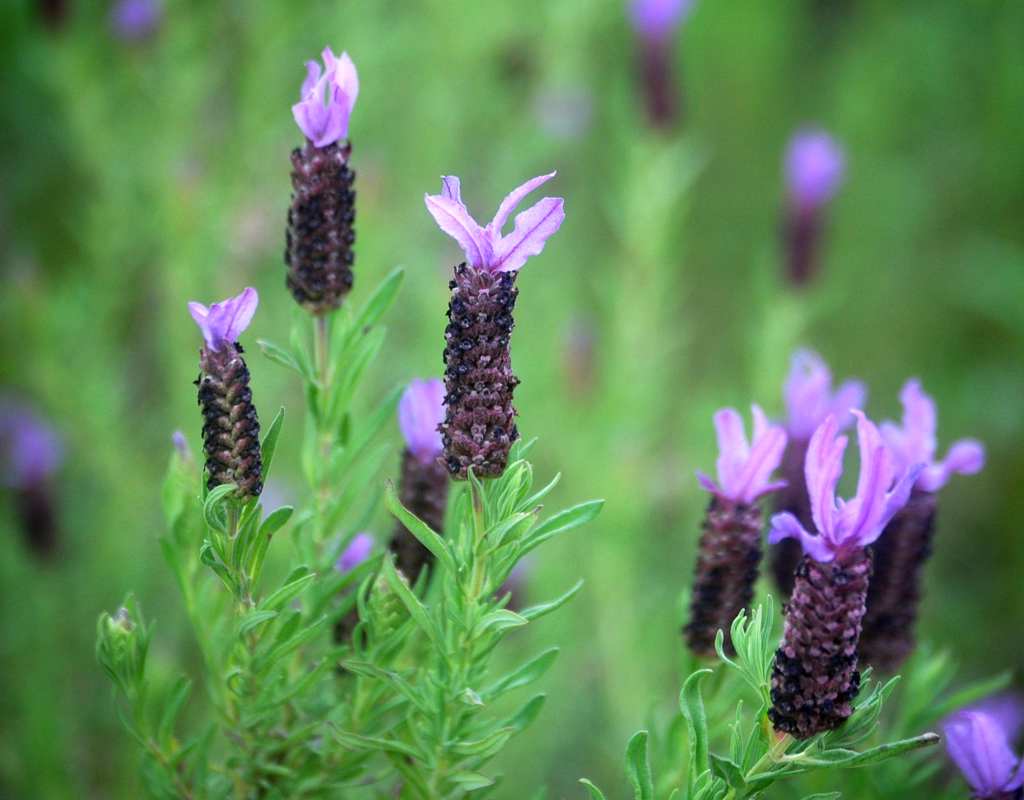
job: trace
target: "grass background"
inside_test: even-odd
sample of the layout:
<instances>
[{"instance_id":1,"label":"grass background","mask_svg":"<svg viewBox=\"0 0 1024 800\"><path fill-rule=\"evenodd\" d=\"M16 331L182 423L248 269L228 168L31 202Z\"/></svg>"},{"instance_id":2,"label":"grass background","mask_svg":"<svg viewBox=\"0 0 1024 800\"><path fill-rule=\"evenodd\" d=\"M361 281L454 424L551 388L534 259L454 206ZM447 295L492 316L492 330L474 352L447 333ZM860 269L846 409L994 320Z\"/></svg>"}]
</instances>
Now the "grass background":
<instances>
[{"instance_id":1,"label":"grass background","mask_svg":"<svg viewBox=\"0 0 1024 800\"><path fill-rule=\"evenodd\" d=\"M440 174L460 174L469 208L485 220L510 187L557 167L550 190L566 198L566 223L544 252L523 270L513 347L521 431L541 438L533 452L539 476L565 473L552 505L600 495L609 502L597 523L540 553L529 576L528 595L546 600L582 576L588 584L568 608L512 639L510 662L556 641L563 655L545 682L549 703L533 730L507 748L505 797L521 797L543 784L551 797L582 796L574 781L584 774L620 795L622 747L632 730L670 714L684 661L678 633L704 499L692 475L715 458L710 416L717 406L757 403L778 414L789 353L798 343L819 349L839 375L865 378L875 418L898 417L897 388L915 374L940 403L940 443L969 433L987 443L990 461L981 476L954 479L942 494L939 538L921 621L925 639L954 651L965 677L1024 667L1024 556L1018 528L1023 517L1024 202L1023 5L1011 0L701 0L677 38L675 57L687 114L668 134L649 130L637 91L634 40L621 4L612 0L269 2L167 0L164 21L153 37L130 44L112 36L105 3L71 2L68 21L56 32L40 24L34 3L18 0L0 8L0 373L5 389L38 406L61 431L69 455L59 480L63 548L55 563L38 564L23 551L8 496L0 509L0 797L138 797L136 753L114 716L109 690L92 654L95 618L133 588L159 625L153 667L169 671L191 652L170 574L159 555L159 488L173 429L183 428L196 448L200 425L193 388L199 339L184 306L257 286L263 302L247 338L285 339L295 310L283 286L282 252L290 151L301 140L290 115L306 61L327 43L354 56L363 86L351 125L358 194L356 303L397 263L407 270L382 361L374 366L366 406L400 381L440 373L447 272L460 254L423 211L422 194L438 190ZM825 125L848 150L849 178L831 209L824 272L810 290L794 295L781 281L782 152L789 134L807 121ZM295 381L250 349L255 397L267 422L278 404L289 408L291 441L275 471L278 492L298 494L297 440L302 403Z\"/></svg>"}]
</instances>

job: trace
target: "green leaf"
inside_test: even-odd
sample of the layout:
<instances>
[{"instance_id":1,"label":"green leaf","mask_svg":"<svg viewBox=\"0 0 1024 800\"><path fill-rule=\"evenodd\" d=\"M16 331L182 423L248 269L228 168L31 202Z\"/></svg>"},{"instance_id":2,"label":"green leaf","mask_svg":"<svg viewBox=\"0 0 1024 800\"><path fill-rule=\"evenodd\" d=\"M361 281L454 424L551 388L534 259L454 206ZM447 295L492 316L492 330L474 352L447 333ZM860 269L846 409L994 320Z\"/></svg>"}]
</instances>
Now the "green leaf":
<instances>
[{"instance_id":1,"label":"green leaf","mask_svg":"<svg viewBox=\"0 0 1024 800\"><path fill-rule=\"evenodd\" d=\"M489 631L499 632L512 628L521 627L528 624L528 620L516 613L507 609L499 609L485 615L478 624L481 633Z\"/></svg>"},{"instance_id":2,"label":"green leaf","mask_svg":"<svg viewBox=\"0 0 1024 800\"><path fill-rule=\"evenodd\" d=\"M584 778L578 780L587 790L591 800L606 800L605 796L600 789L589 780Z\"/></svg>"},{"instance_id":3,"label":"green leaf","mask_svg":"<svg viewBox=\"0 0 1024 800\"><path fill-rule=\"evenodd\" d=\"M275 416L263 439L261 447L261 460L262 478L265 483L270 473L271 466L273 461L280 432L283 422L285 409L281 407Z\"/></svg>"},{"instance_id":4,"label":"green leaf","mask_svg":"<svg viewBox=\"0 0 1024 800\"><path fill-rule=\"evenodd\" d=\"M294 511L294 507L285 505L278 508L268 514L259 527L259 537L268 537L272 536L289 521Z\"/></svg>"},{"instance_id":5,"label":"green leaf","mask_svg":"<svg viewBox=\"0 0 1024 800\"><path fill-rule=\"evenodd\" d=\"M467 771L463 771L450 776L450 780L463 790L469 792L491 786L495 781L481 774Z\"/></svg>"},{"instance_id":6,"label":"green leaf","mask_svg":"<svg viewBox=\"0 0 1024 800\"><path fill-rule=\"evenodd\" d=\"M278 616L278 611L260 610L254 610L249 612L243 617L239 627L239 636L244 636L249 632L253 630L260 625Z\"/></svg>"},{"instance_id":7,"label":"green leaf","mask_svg":"<svg viewBox=\"0 0 1024 800\"><path fill-rule=\"evenodd\" d=\"M404 276L404 269L396 266L384 279L373 292L356 318L354 324L357 329L364 329L376 323L392 304L401 286Z\"/></svg>"},{"instance_id":8,"label":"green leaf","mask_svg":"<svg viewBox=\"0 0 1024 800\"><path fill-rule=\"evenodd\" d=\"M203 510L204 518L208 527L221 532L226 533L225 520L222 515L222 505L236 492L237 488L234 484L220 484L210 491L205 500Z\"/></svg>"},{"instance_id":9,"label":"green leaf","mask_svg":"<svg viewBox=\"0 0 1024 800\"><path fill-rule=\"evenodd\" d=\"M326 616L322 617L305 629L278 644L265 655L256 658L253 662L253 671L257 673L264 672L272 667L279 661L319 635L327 620Z\"/></svg>"},{"instance_id":10,"label":"green leaf","mask_svg":"<svg viewBox=\"0 0 1024 800\"><path fill-rule=\"evenodd\" d=\"M257 339L257 345L265 356L274 362L294 371L304 378L308 378L311 376L306 375L299 363L289 352L277 345L267 340Z\"/></svg>"},{"instance_id":11,"label":"green leaf","mask_svg":"<svg viewBox=\"0 0 1024 800\"><path fill-rule=\"evenodd\" d=\"M939 743L940 738L937 734L929 732L918 736L880 745L860 753L854 753L845 759L831 760L827 751L816 756L798 759L802 763L817 765L841 766L847 768L866 766L876 764L906 752Z\"/></svg>"},{"instance_id":12,"label":"green leaf","mask_svg":"<svg viewBox=\"0 0 1024 800\"><path fill-rule=\"evenodd\" d=\"M488 702L512 690L520 688L529 684L540 678L553 664L559 653L559 648L553 647L531 659L515 670L501 678L490 687L481 692L484 701Z\"/></svg>"},{"instance_id":13,"label":"green leaf","mask_svg":"<svg viewBox=\"0 0 1024 800\"><path fill-rule=\"evenodd\" d=\"M316 578L316 574L303 565L294 569L286 579L284 585L269 596L260 604L260 609L271 610L276 610L281 608L289 601L304 590Z\"/></svg>"},{"instance_id":14,"label":"green leaf","mask_svg":"<svg viewBox=\"0 0 1024 800\"><path fill-rule=\"evenodd\" d=\"M688 772L689 792L693 794L696 777L710 768L708 753L708 735L706 715L700 688L701 681L712 673L712 669L701 669L691 674L684 683L679 700L681 710L687 722L689 743L690 765Z\"/></svg>"},{"instance_id":15,"label":"green leaf","mask_svg":"<svg viewBox=\"0 0 1024 800\"><path fill-rule=\"evenodd\" d=\"M398 574L391 557L383 558L382 573L388 585L399 597L420 629L428 636L436 648L443 649L443 638L434 621L418 598L413 594L408 585Z\"/></svg>"},{"instance_id":16,"label":"green leaf","mask_svg":"<svg viewBox=\"0 0 1024 800\"><path fill-rule=\"evenodd\" d=\"M540 618L556 610L562 606L578 593L584 584L584 580L581 579L566 592L554 600L549 602L528 607L519 612L522 617L529 621Z\"/></svg>"},{"instance_id":17,"label":"green leaf","mask_svg":"<svg viewBox=\"0 0 1024 800\"><path fill-rule=\"evenodd\" d=\"M191 681L186 677L182 676L175 683L170 693L159 724L157 737L158 741L166 745L170 743L173 733L174 724L183 707L191 689Z\"/></svg>"},{"instance_id":18,"label":"green leaf","mask_svg":"<svg viewBox=\"0 0 1024 800\"><path fill-rule=\"evenodd\" d=\"M725 781L731 787L740 790L745 788L746 782L742 771L738 764L731 760L713 753L709 753L710 764L713 772Z\"/></svg>"},{"instance_id":19,"label":"green leaf","mask_svg":"<svg viewBox=\"0 0 1024 800\"><path fill-rule=\"evenodd\" d=\"M445 541L425 523L405 508L398 499L394 486L389 483L386 488L385 501L387 507L398 520L422 545L436 557L444 569L452 573L456 572L455 562L451 552Z\"/></svg>"},{"instance_id":20,"label":"green leaf","mask_svg":"<svg viewBox=\"0 0 1024 800\"><path fill-rule=\"evenodd\" d=\"M626 766L627 776L634 791L635 800L654 800L653 780L647 756L647 743L648 735L647 731L638 731L629 741L626 752Z\"/></svg>"},{"instance_id":21,"label":"green leaf","mask_svg":"<svg viewBox=\"0 0 1024 800\"><path fill-rule=\"evenodd\" d=\"M546 695L542 694L538 694L533 697L521 708L514 714L506 720L503 726L512 728L516 733L520 733L533 722L540 713L546 701Z\"/></svg>"},{"instance_id":22,"label":"green leaf","mask_svg":"<svg viewBox=\"0 0 1024 800\"><path fill-rule=\"evenodd\" d=\"M801 800L841 800L842 795L841 792L835 791L837 792L831 792L817 793L806 796Z\"/></svg>"},{"instance_id":23,"label":"green leaf","mask_svg":"<svg viewBox=\"0 0 1024 800\"><path fill-rule=\"evenodd\" d=\"M592 500L577 505L556 514L536 527L523 544L522 555L555 536L580 526L592 520L597 516L604 504L604 500Z\"/></svg>"},{"instance_id":24,"label":"green leaf","mask_svg":"<svg viewBox=\"0 0 1024 800\"><path fill-rule=\"evenodd\" d=\"M451 746L451 752L461 756L469 756L484 759L490 758L502 749L516 731L510 728L501 728L478 740L462 742L457 742Z\"/></svg>"},{"instance_id":25,"label":"green leaf","mask_svg":"<svg viewBox=\"0 0 1024 800\"><path fill-rule=\"evenodd\" d=\"M952 694L943 701L930 707L929 722L940 719L957 710L996 693L1009 686L1012 681L1012 674L1009 670L988 678L974 682Z\"/></svg>"},{"instance_id":26,"label":"green leaf","mask_svg":"<svg viewBox=\"0 0 1024 800\"><path fill-rule=\"evenodd\" d=\"M334 736L340 744L351 749L362 751L381 751L395 753L409 757L418 761L422 760L418 751L403 742L377 737L367 736L334 728Z\"/></svg>"}]
</instances>

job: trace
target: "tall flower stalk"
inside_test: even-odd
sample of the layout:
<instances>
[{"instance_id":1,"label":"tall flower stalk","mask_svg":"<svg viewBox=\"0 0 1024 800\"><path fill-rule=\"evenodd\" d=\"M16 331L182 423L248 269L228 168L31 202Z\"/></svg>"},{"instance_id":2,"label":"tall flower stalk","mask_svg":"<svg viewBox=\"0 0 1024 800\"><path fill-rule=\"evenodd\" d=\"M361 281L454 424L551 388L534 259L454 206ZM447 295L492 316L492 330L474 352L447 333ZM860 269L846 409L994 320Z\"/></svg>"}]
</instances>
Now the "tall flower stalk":
<instances>
[{"instance_id":1,"label":"tall flower stalk","mask_svg":"<svg viewBox=\"0 0 1024 800\"><path fill-rule=\"evenodd\" d=\"M538 255L564 220L563 198L546 197L515 217L513 231L505 236L502 231L512 213L527 195L555 176L555 172L531 179L511 192L501 203L492 221L480 227L462 202L459 177L444 176L440 195L425 195L426 208L442 230L458 242L467 260L454 268L448 312L449 323L445 332L445 419L441 426L445 465L455 479L465 480L471 467L477 477L496 477L505 470L511 445L519 438L512 395L518 381L511 368L510 337L514 326L513 311L518 292L514 284L519 270L531 256Z\"/></svg>"},{"instance_id":2,"label":"tall flower stalk","mask_svg":"<svg viewBox=\"0 0 1024 800\"><path fill-rule=\"evenodd\" d=\"M762 555L761 542L763 519L758 503L759 498L782 487L784 483L771 481L771 475L779 465L786 443L786 434L780 426L770 425L762 410L756 404L752 410L754 422L752 441L748 442L740 415L732 408L721 409L713 417L718 439L717 484L702 473L698 473L699 482L712 496L705 518L699 546L690 606L690 619L684 630L687 646L699 656L714 657L717 631L724 631L726 650L733 651L729 633L732 621L750 605Z\"/></svg>"},{"instance_id":3,"label":"tall flower stalk","mask_svg":"<svg viewBox=\"0 0 1024 800\"><path fill-rule=\"evenodd\" d=\"M631 0L629 7L629 16L636 35L639 74L648 120L652 127L660 129L669 129L677 125L684 112L683 97L673 61L675 56L674 39L680 26L691 12L694 0Z\"/></svg>"},{"instance_id":4,"label":"tall flower stalk","mask_svg":"<svg viewBox=\"0 0 1024 800\"><path fill-rule=\"evenodd\" d=\"M915 643L915 626L922 588L921 584L924 567L931 553L935 527L938 493L953 474L975 474L984 466L984 448L977 440L965 439L954 442L943 459L936 459L936 410L934 400L924 392L919 381L911 379L902 387L900 397L904 410L902 424L882 423L881 433L896 464L905 469L915 464L923 465L907 504L890 522L884 536L874 545L874 570L869 589L860 647L860 660L886 671L896 670L913 651Z\"/></svg>"},{"instance_id":5,"label":"tall flower stalk","mask_svg":"<svg viewBox=\"0 0 1024 800\"><path fill-rule=\"evenodd\" d=\"M776 729L802 739L836 728L852 714L852 702L860 686L857 651L871 570L871 557L867 547L877 540L892 517L906 504L920 468L899 474L877 428L860 412L855 410L861 463L856 495L849 500L836 502L835 489L840 477L847 438L839 435L837 418L830 414L812 436L807 453L805 471L815 532L809 532L792 513L780 513L772 517L770 540L797 539L805 552L796 573L793 593L787 605L782 643L776 652L772 671L770 719Z\"/></svg>"}]
</instances>

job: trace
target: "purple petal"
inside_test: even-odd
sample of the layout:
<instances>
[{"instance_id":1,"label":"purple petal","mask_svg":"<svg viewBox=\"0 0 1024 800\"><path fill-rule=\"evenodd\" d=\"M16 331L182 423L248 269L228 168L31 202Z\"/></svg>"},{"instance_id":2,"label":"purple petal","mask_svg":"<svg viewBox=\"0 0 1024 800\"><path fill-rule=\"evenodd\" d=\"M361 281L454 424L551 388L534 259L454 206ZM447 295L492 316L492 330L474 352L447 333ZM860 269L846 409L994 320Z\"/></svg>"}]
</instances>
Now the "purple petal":
<instances>
[{"instance_id":1,"label":"purple petal","mask_svg":"<svg viewBox=\"0 0 1024 800\"><path fill-rule=\"evenodd\" d=\"M985 453L984 446L976 440L970 439L963 439L954 443L950 448L945 458L940 462L925 468L918 479L918 484L922 490L934 492L942 488L948 481L952 474L968 475L977 473L984 467L985 459Z\"/></svg>"},{"instance_id":2,"label":"purple petal","mask_svg":"<svg viewBox=\"0 0 1024 800\"><path fill-rule=\"evenodd\" d=\"M787 538L793 538L800 542L805 553L819 562L827 563L834 558L834 553L828 542L823 537L813 535L806 530L795 516L788 512L772 515L768 540L770 544L775 544Z\"/></svg>"},{"instance_id":3,"label":"purple petal","mask_svg":"<svg viewBox=\"0 0 1024 800\"><path fill-rule=\"evenodd\" d=\"M707 475L699 470L695 472L698 482L702 488L714 495L721 496L721 491L718 485Z\"/></svg>"},{"instance_id":4,"label":"purple petal","mask_svg":"<svg viewBox=\"0 0 1024 800\"><path fill-rule=\"evenodd\" d=\"M543 250L546 240L559 229L564 219L564 202L562 198L544 198L531 208L517 215L513 232L497 242L491 267L495 271L508 272L520 269L529 257L537 255Z\"/></svg>"},{"instance_id":5,"label":"purple petal","mask_svg":"<svg viewBox=\"0 0 1024 800\"><path fill-rule=\"evenodd\" d=\"M431 464L444 449L438 427L444 419L445 413L444 405L445 391L441 380L436 378L427 380L414 379L403 394L398 407L399 425L410 452L423 464Z\"/></svg>"},{"instance_id":6,"label":"purple petal","mask_svg":"<svg viewBox=\"0 0 1024 800\"><path fill-rule=\"evenodd\" d=\"M300 91L300 99L304 99L313 92L320 79L322 72L320 64L315 61L311 60L306 62L307 76L303 82Z\"/></svg>"},{"instance_id":7,"label":"purple petal","mask_svg":"<svg viewBox=\"0 0 1024 800\"><path fill-rule=\"evenodd\" d=\"M512 212L526 196L552 178L556 176L557 172L548 173L531 179L515 189L502 201L492 221L488 226L489 231L495 239L500 238L501 232Z\"/></svg>"},{"instance_id":8,"label":"purple petal","mask_svg":"<svg viewBox=\"0 0 1024 800\"><path fill-rule=\"evenodd\" d=\"M843 430L852 420L850 409L863 405L866 395L866 390L863 384L857 381L846 381L833 394L831 372L822 357L811 350L801 349L792 354L791 367L783 388L784 401L787 411L787 428L791 438L806 441L829 413L836 417L838 430Z\"/></svg>"},{"instance_id":9,"label":"purple petal","mask_svg":"<svg viewBox=\"0 0 1024 800\"><path fill-rule=\"evenodd\" d=\"M425 195L425 202L427 209L442 230L457 241L463 250L470 265L477 268L482 268L490 263L492 256L492 248L486 233L469 214L465 206L458 200L445 196L444 192L450 191L449 179L445 178L441 195Z\"/></svg>"},{"instance_id":10,"label":"purple petal","mask_svg":"<svg viewBox=\"0 0 1024 800\"><path fill-rule=\"evenodd\" d=\"M190 302L188 306L190 313L202 332L207 346L214 350L218 350L224 342L233 343L250 324L258 304L258 295L255 289L249 287L236 296L214 304L208 308L197 302Z\"/></svg>"},{"instance_id":11,"label":"purple petal","mask_svg":"<svg viewBox=\"0 0 1024 800\"><path fill-rule=\"evenodd\" d=\"M155 32L160 25L163 17L163 4L157 0L119 0L112 8L110 14L110 20L115 34L120 38L126 41L135 41L143 39Z\"/></svg>"},{"instance_id":12,"label":"purple petal","mask_svg":"<svg viewBox=\"0 0 1024 800\"><path fill-rule=\"evenodd\" d=\"M801 207L815 209L832 199L844 179L845 159L841 148L828 134L820 130L802 130L793 136L788 146L785 162L785 173L789 192L795 203Z\"/></svg>"},{"instance_id":13,"label":"purple petal","mask_svg":"<svg viewBox=\"0 0 1024 800\"><path fill-rule=\"evenodd\" d=\"M329 103L325 106L318 92L311 93L306 99L292 106L293 117L303 134L317 147L325 147L345 137L348 131L350 105L344 93L336 86L332 86Z\"/></svg>"},{"instance_id":14,"label":"purple petal","mask_svg":"<svg viewBox=\"0 0 1024 800\"><path fill-rule=\"evenodd\" d=\"M635 31L645 38L660 40L668 38L691 11L693 4L693 0L632 0L630 7L630 18Z\"/></svg>"},{"instance_id":15,"label":"purple petal","mask_svg":"<svg viewBox=\"0 0 1024 800\"><path fill-rule=\"evenodd\" d=\"M769 477L778 467L781 462L787 441L786 434L780 426L768 426L763 411L755 404L753 411L755 421L754 428L755 433L747 460L743 467L739 480L738 492L741 500L747 504L768 492L781 487L777 484L769 483Z\"/></svg>"},{"instance_id":16,"label":"purple petal","mask_svg":"<svg viewBox=\"0 0 1024 800\"><path fill-rule=\"evenodd\" d=\"M442 176L442 187L441 196L454 201L462 205L461 194L461 186L460 179L456 176Z\"/></svg>"},{"instance_id":17,"label":"purple petal","mask_svg":"<svg viewBox=\"0 0 1024 800\"><path fill-rule=\"evenodd\" d=\"M948 754L956 764L975 793L980 797L991 797L1001 792L1015 779L1014 770L1018 760L1011 749L1005 733L990 715L977 711L965 711L954 715L944 726Z\"/></svg>"},{"instance_id":18,"label":"purple petal","mask_svg":"<svg viewBox=\"0 0 1024 800\"><path fill-rule=\"evenodd\" d=\"M348 572L363 563L371 554L374 544L374 539L372 535L366 532L356 534L338 559L335 565L336 570L342 573Z\"/></svg>"},{"instance_id":19,"label":"purple petal","mask_svg":"<svg viewBox=\"0 0 1024 800\"><path fill-rule=\"evenodd\" d=\"M867 389L863 382L855 380L849 380L840 385L833 395L830 404L830 413L835 414L840 431L846 429L853 421L852 410L863 407L867 398Z\"/></svg>"},{"instance_id":20,"label":"purple petal","mask_svg":"<svg viewBox=\"0 0 1024 800\"><path fill-rule=\"evenodd\" d=\"M0 454L3 466L2 482L10 486L21 487L32 486L48 478L56 472L63 460L63 449L61 438L51 425L38 416L33 410L13 400L4 399L0 404Z\"/></svg>"},{"instance_id":21,"label":"purple petal","mask_svg":"<svg viewBox=\"0 0 1024 800\"><path fill-rule=\"evenodd\" d=\"M732 495L739 480L742 468L749 455L749 447L744 430L742 419L737 411L731 408L725 408L716 412L712 418L716 433L719 455L716 464L719 483L726 494Z\"/></svg>"},{"instance_id":22,"label":"purple petal","mask_svg":"<svg viewBox=\"0 0 1024 800\"><path fill-rule=\"evenodd\" d=\"M842 471L842 461L847 442L846 436L838 436L837 423L834 416L829 415L814 433L808 447L805 463L805 477L814 523L822 537L831 538L834 530L834 518L836 509L835 496L835 488Z\"/></svg>"},{"instance_id":23,"label":"purple petal","mask_svg":"<svg viewBox=\"0 0 1024 800\"><path fill-rule=\"evenodd\" d=\"M343 92L346 109L346 118L351 114L359 93L359 84L358 75L354 63L346 51L334 61L333 78L334 84Z\"/></svg>"}]
</instances>

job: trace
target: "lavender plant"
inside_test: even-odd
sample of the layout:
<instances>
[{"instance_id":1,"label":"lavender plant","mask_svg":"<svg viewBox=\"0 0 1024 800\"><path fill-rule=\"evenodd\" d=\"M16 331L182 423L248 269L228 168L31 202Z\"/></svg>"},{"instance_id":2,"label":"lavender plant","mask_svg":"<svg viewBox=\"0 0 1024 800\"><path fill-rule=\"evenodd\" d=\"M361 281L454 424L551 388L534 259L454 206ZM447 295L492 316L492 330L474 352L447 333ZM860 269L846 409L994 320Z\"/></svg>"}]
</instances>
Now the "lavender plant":
<instances>
[{"instance_id":1,"label":"lavender plant","mask_svg":"<svg viewBox=\"0 0 1024 800\"><path fill-rule=\"evenodd\" d=\"M293 196L287 235L288 289L306 312L294 324L289 347L260 340L263 353L302 380L308 416L300 459L309 499L296 515L292 506L264 509L262 492L283 430L283 409L262 432L241 342L259 304L253 288L212 306L188 305L203 336L198 383L205 462L198 465L178 435L163 499L169 531L160 544L178 584L203 665L167 685L150 663L151 628L134 599L98 622L97 657L116 686L123 722L143 752L145 785L155 797L461 797L497 783L486 764L541 712L542 693L510 707L511 695L539 679L555 660L557 648L546 649L503 676L492 671L491 657L507 634L558 609L581 589L581 581L553 600L512 611L506 584L519 562L542 544L593 519L603 503L594 500L545 516L542 503L559 479L537 487L513 418L509 338L516 272L558 228L564 215L562 198L546 198L516 217L514 231L503 237L500 229L522 197L552 176L532 180L509 195L486 230L473 223L459 200L457 179L446 179L446 194L427 203L444 229L475 249L469 263L456 267L446 344L446 397L439 381L413 382L402 397L393 389L368 413L357 412L353 401L370 364L376 362L385 338L379 321L396 297L403 273L394 271L357 311L346 300L352 284L354 197L343 139L356 90L355 67L326 49L324 73L313 64L294 116L308 143L293 155ZM399 490L381 478L390 445L375 443L396 409L405 441ZM385 509L397 520L388 552L378 552L368 529ZM461 480L445 519L449 473Z\"/></svg>"}]
</instances>

